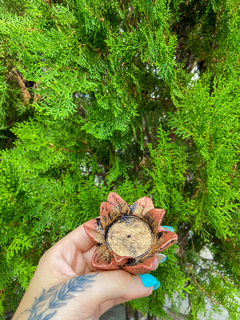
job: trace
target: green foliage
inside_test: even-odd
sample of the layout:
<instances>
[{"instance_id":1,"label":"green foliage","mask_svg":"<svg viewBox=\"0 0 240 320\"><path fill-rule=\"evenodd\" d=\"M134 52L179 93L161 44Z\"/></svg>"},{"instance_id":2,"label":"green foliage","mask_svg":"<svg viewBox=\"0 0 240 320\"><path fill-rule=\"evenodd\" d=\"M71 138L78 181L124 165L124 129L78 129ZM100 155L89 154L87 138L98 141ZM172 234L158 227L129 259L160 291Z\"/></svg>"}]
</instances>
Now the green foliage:
<instances>
[{"instance_id":1,"label":"green foliage","mask_svg":"<svg viewBox=\"0 0 240 320\"><path fill-rule=\"evenodd\" d=\"M16 2L11 0L2 2L0 2L0 74L0 148L9 148L13 146L12 143L14 137L10 130L10 129L16 122L20 122L33 115L34 111L29 102L34 101L28 89L31 86L29 82L22 78L21 74L16 69L15 63L16 61L16 56L9 46L6 38L1 27L2 27L2 18L5 11L9 9L12 14L16 12L20 14L22 13L23 5L23 1Z\"/></svg>"},{"instance_id":2,"label":"green foliage","mask_svg":"<svg viewBox=\"0 0 240 320\"><path fill-rule=\"evenodd\" d=\"M179 237L178 244L167 250L168 260L153 273L161 283L161 287L150 296L130 303L135 308L168 319L163 307L167 295L171 300L174 311L184 298L189 300L188 319L198 319L198 313L206 313L206 306L209 301L214 312L221 313L221 307L229 312L229 319L239 319L240 252L239 173L240 133L240 81L239 58L240 48L239 33L240 7L236 0L199 1L133 0L127 2L114 0L107 1L91 0L31 0L25 1L8 0L0 2L0 230L0 313L17 306L43 253L68 232L99 214L100 203L106 199L109 192L115 190L130 204L143 196L151 196L156 207L166 210L164 225L173 225ZM212 259L206 259L205 250L211 253Z\"/></svg>"}]
</instances>

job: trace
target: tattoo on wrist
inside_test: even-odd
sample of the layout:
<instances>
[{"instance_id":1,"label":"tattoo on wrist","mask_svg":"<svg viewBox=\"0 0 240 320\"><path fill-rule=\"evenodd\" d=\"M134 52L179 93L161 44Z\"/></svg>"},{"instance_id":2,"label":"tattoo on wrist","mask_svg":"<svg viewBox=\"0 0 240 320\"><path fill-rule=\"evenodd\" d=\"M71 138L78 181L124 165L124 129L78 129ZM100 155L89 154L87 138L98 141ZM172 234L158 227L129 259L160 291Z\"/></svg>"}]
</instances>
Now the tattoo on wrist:
<instances>
[{"instance_id":1,"label":"tattoo on wrist","mask_svg":"<svg viewBox=\"0 0 240 320\"><path fill-rule=\"evenodd\" d=\"M22 314L27 313L25 312L30 312L30 317L29 315L28 320L49 320L57 313L57 309L67 304L66 301L71 299L75 297L74 293L77 293L85 291L85 289L91 287L93 282L96 280L92 279L96 276L96 273L91 275L83 275L73 278L67 282L61 283L56 285L52 287L48 290L43 289L42 292L38 298L35 297L34 302L31 309L27 309L20 314L16 319L16 320L20 318Z\"/></svg>"}]
</instances>

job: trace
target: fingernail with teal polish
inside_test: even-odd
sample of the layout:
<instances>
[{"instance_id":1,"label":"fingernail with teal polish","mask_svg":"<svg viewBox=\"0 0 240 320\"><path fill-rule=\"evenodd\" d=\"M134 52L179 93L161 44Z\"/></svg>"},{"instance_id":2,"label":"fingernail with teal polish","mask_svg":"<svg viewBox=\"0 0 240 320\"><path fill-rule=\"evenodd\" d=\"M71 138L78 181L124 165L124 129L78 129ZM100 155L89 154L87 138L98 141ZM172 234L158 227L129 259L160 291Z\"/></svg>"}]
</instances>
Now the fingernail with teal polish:
<instances>
[{"instance_id":1,"label":"fingernail with teal polish","mask_svg":"<svg viewBox=\"0 0 240 320\"><path fill-rule=\"evenodd\" d=\"M159 253L158 255L157 253L157 257L156 255L158 262L158 264L164 263L167 259L167 258L164 254Z\"/></svg>"},{"instance_id":2,"label":"fingernail with teal polish","mask_svg":"<svg viewBox=\"0 0 240 320\"><path fill-rule=\"evenodd\" d=\"M159 280L155 286L154 284L153 291L159 288L160 287L160 283Z\"/></svg>"},{"instance_id":3,"label":"fingernail with teal polish","mask_svg":"<svg viewBox=\"0 0 240 320\"><path fill-rule=\"evenodd\" d=\"M162 226L166 231L170 231L174 232L174 228L169 226Z\"/></svg>"},{"instance_id":4,"label":"fingernail with teal polish","mask_svg":"<svg viewBox=\"0 0 240 320\"><path fill-rule=\"evenodd\" d=\"M141 275L140 276L140 277L144 286L147 287L149 287L157 285L159 283L160 286L160 284L156 278L153 276L149 274L143 274Z\"/></svg>"}]
</instances>

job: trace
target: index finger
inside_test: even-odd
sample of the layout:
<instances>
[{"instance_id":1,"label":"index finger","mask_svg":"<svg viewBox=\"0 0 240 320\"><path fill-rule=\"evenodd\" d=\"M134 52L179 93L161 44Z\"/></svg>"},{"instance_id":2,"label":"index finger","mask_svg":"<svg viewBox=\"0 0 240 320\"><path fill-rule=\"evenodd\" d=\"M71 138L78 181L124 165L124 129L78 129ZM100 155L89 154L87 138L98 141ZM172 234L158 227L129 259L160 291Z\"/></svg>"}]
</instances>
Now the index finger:
<instances>
[{"instance_id":1,"label":"index finger","mask_svg":"<svg viewBox=\"0 0 240 320\"><path fill-rule=\"evenodd\" d=\"M94 246L94 242L90 239L86 233L84 228L83 225L81 225L75 229L68 234L63 238L60 240L62 243L71 242L76 246L79 251L83 253L87 251L92 247Z\"/></svg>"}]
</instances>

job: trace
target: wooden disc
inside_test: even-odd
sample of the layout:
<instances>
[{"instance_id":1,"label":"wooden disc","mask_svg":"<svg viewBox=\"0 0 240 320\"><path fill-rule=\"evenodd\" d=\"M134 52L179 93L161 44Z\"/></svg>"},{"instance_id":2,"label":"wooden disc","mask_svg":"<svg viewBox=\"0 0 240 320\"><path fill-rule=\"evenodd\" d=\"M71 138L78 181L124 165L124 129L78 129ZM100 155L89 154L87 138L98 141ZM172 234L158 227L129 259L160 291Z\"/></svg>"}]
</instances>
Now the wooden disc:
<instances>
[{"instance_id":1,"label":"wooden disc","mask_svg":"<svg viewBox=\"0 0 240 320\"><path fill-rule=\"evenodd\" d=\"M148 224L147 224L142 220L137 217L131 216L125 216L110 226L107 235L107 243L110 250L114 252L120 256L127 256L131 257L136 258L147 253L150 248L152 244L152 232Z\"/></svg>"}]
</instances>

